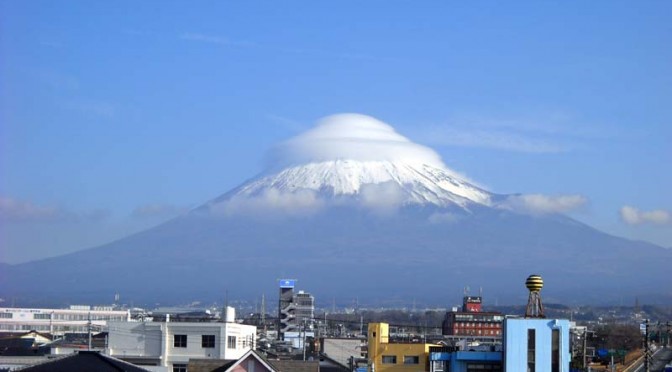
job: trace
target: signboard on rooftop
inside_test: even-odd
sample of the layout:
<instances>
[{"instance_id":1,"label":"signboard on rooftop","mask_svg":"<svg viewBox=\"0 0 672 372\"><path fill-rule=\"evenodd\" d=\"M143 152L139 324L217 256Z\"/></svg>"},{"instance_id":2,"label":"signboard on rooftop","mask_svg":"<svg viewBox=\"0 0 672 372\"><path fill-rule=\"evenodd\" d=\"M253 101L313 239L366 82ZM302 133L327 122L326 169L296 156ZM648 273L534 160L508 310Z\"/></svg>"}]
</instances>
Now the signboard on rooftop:
<instances>
[{"instance_id":1,"label":"signboard on rooftop","mask_svg":"<svg viewBox=\"0 0 672 372\"><path fill-rule=\"evenodd\" d=\"M283 279L279 281L280 288L294 288L296 280L294 279Z\"/></svg>"}]
</instances>

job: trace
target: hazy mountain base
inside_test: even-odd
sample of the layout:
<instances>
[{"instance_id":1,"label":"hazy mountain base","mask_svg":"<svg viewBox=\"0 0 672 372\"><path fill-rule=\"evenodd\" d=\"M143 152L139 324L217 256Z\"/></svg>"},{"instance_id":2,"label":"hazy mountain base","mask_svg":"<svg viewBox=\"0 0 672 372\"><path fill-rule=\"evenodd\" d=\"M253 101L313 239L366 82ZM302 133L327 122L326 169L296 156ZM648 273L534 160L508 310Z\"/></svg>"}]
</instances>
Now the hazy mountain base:
<instances>
[{"instance_id":1,"label":"hazy mountain base","mask_svg":"<svg viewBox=\"0 0 672 372\"><path fill-rule=\"evenodd\" d=\"M0 296L18 303L44 300L70 303L110 302L115 291L136 304L172 303L196 300L221 300L226 292L233 298L257 298L263 291L273 299L276 280L285 277L300 278L300 286L320 298L358 299L362 303L382 305L403 298L439 305L453 304L465 285L480 286L501 304L525 302L528 295L523 282L530 273L540 273L545 279L544 298L549 301L571 304L590 303L605 304L638 299L651 303L672 303L672 290L668 285L672 251L648 243L631 241L607 235L562 215L533 216L477 206L469 210L414 207L400 210L385 216L360 208L331 208L310 216L216 217L197 211L138 234L98 247L58 257L6 267L2 271Z\"/></svg>"}]
</instances>

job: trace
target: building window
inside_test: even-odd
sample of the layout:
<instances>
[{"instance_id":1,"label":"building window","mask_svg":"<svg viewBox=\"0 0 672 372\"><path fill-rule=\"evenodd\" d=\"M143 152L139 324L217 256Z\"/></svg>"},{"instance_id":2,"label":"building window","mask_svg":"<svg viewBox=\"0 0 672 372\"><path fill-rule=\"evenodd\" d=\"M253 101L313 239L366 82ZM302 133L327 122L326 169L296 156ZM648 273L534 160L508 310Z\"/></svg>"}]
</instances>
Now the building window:
<instances>
[{"instance_id":1,"label":"building window","mask_svg":"<svg viewBox=\"0 0 672 372\"><path fill-rule=\"evenodd\" d=\"M13 318L13 313L0 313L0 318L10 319Z\"/></svg>"},{"instance_id":2,"label":"building window","mask_svg":"<svg viewBox=\"0 0 672 372\"><path fill-rule=\"evenodd\" d=\"M528 329L528 338L527 342L528 346L527 355L528 372L535 372L535 359L536 337L536 329Z\"/></svg>"},{"instance_id":3,"label":"building window","mask_svg":"<svg viewBox=\"0 0 672 372\"><path fill-rule=\"evenodd\" d=\"M419 364L419 356L404 356L404 364Z\"/></svg>"},{"instance_id":4,"label":"building window","mask_svg":"<svg viewBox=\"0 0 672 372\"><path fill-rule=\"evenodd\" d=\"M178 348L186 348L187 346L187 335L176 335L178 334L174 335L174 347Z\"/></svg>"},{"instance_id":5,"label":"building window","mask_svg":"<svg viewBox=\"0 0 672 372\"><path fill-rule=\"evenodd\" d=\"M230 349L236 349L236 347L237 341L236 336L228 336L227 339L227 348Z\"/></svg>"},{"instance_id":6,"label":"building window","mask_svg":"<svg viewBox=\"0 0 672 372\"><path fill-rule=\"evenodd\" d=\"M173 364L172 372L187 372L187 364Z\"/></svg>"},{"instance_id":7,"label":"building window","mask_svg":"<svg viewBox=\"0 0 672 372\"><path fill-rule=\"evenodd\" d=\"M502 370L501 365L497 364L477 363L469 363L468 362L466 371L469 372L501 372Z\"/></svg>"},{"instance_id":8,"label":"building window","mask_svg":"<svg viewBox=\"0 0 672 372\"><path fill-rule=\"evenodd\" d=\"M557 329L553 329L552 332L551 348L552 346L551 355L551 372L560 372L560 347L559 343L560 339L560 331Z\"/></svg>"},{"instance_id":9,"label":"building window","mask_svg":"<svg viewBox=\"0 0 672 372\"><path fill-rule=\"evenodd\" d=\"M449 370L449 366L447 362L445 361L431 361L432 365L431 370L437 372L448 372Z\"/></svg>"},{"instance_id":10,"label":"building window","mask_svg":"<svg viewBox=\"0 0 672 372\"><path fill-rule=\"evenodd\" d=\"M33 319L49 319L51 318L51 314L47 313L35 313L33 317L35 318Z\"/></svg>"},{"instance_id":11,"label":"building window","mask_svg":"<svg viewBox=\"0 0 672 372\"><path fill-rule=\"evenodd\" d=\"M392 355L393 356L387 355L383 355L382 358L382 363L385 364L396 364L396 356Z\"/></svg>"},{"instance_id":12,"label":"building window","mask_svg":"<svg viewBox=\"0 0 672 372\"><path fill-rule=\"evenodd\" d=\"M215 335L202 335L202 347L205 348L214 348L215 346Z\"/></svg>"}]
</instances>

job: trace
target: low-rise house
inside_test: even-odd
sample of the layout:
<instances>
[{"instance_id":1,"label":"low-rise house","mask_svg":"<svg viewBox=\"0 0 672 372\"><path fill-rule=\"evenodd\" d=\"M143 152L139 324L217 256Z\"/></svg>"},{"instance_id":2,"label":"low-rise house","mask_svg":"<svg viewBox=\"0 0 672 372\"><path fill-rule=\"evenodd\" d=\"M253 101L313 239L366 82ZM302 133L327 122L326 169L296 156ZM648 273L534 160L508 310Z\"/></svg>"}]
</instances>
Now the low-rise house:
<instances>
[{"instance_id":1,"label":"low-rise house","mask_svg":"<svg viewBox=\"0 0 672 372\"><path fill-rule=\"evenodd\" d=\"M137 365L161 367L162 368L150 368L155 371L186 372L190 359L214 359L237 360L249 351L255 348L256 327L230 322L226 323L216 322L168 322L121 322L109 324L108 347L108 354Z\"/></svg>"},{"instance_id":2,"label":"low-rise house","mask_svg":"<svg viewBox=\"0 0 672 372\"><path fill-rule=\"evenodd\" d=\"M236 360L207 360L199 359L191 360L188 366L188 372L320 372L320 361L288 360L277 360L267 359L254 350L250 350L240 358Z\"/></svg>"},{"instance_id":3,"label":"low-rise house","mask_svg":"<svg viewBox=\"0 0 672 372\"><path fill-rule=\"evenodd\" d=\"M92 351L81 351L70 355L46 361L38 364L21 369L21 371L28 372L89 372L93 371L100 372L147 372L148 370L142 368L115 358Z\"/></svg>"},{"instance_id":4,"label":"low-rise house","mask_svg":"<svg viewBox=\"0 0 672 372\"><path fill-rule=\"evenodd\" d=\"M357 338L340 338L324 337L320 339L320 352L342 365L347 366L366 357L366 340Z\"/></svg>"}]
</instances>

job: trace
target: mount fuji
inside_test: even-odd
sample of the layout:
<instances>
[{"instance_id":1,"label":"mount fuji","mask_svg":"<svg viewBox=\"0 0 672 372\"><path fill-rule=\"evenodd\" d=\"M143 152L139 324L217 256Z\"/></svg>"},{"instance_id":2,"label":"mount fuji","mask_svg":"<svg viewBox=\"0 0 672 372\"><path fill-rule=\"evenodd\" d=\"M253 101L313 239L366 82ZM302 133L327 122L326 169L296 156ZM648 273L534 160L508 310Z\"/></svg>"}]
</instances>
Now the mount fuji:
<instances>
[{"instance_id":1,"label":"mount fuji","mask_svg":"<svg viewBox=\"0 0 672 372\"><path fill-rule=\"evenodd\" d=\"M225 292L239 298L256 298L279 278L294 277L319 298L349 303L354 297L373 304L398 304L418 300L437 305L452 305L464 285L480 286L501 303L524 303L527 294L522 284L529 273L541 273L547 284L543 295L550 300L568 303L604 303L641 300L672 303L672 288L657 284L669 281L672 251L655 245L608 235L558 212L583 201L578 195L552 199L538 195L505 195L493 193L447 167L433 150L409 141L388 125L373 118L356 114L340 114L323 119L312 129L275 147L270 153L268 170L234 189L170 221L140 233L101 246L58 257L3 267L1 277L0 296L26 302L47 298L55 302L103 301L118 292L138 303L170 302L221 299Z\"/></svg>"}]
</instances>

